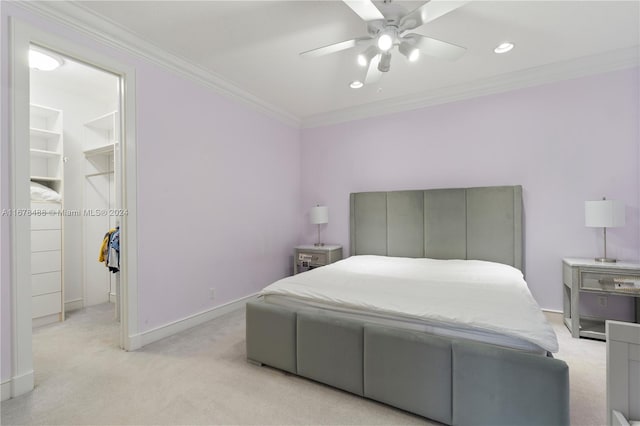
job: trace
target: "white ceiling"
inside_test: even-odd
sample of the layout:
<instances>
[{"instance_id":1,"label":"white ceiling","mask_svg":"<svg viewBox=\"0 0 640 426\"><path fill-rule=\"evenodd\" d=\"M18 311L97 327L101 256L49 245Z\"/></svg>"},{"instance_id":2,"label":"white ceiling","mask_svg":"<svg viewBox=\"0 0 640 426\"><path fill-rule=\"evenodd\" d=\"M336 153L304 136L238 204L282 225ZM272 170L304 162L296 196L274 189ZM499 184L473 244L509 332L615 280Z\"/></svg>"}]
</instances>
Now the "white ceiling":
<instances>
[{"instance_id":1,"label":"white ceiling","mask_svg":"<svg viewBox=\"0 0 640 426\"><path fill-rule=\"evenodd\" d=\"M123 34L130 33L242 89L268 104L285 111L303 122L324 115L375 105L428 98L432 93L442 97L448 92L499 81L532 69L543 70L547 66L594 55L605 60L619 60L620 49L637 53L640 45L640 1L488 1L474 0L464 6L420 28L417 32L466 47L467 53L456 62L422 56L418 62L409 64L395 49L390 71L376 84L357 90L350 89L347 83L362 76L362 70L356 63L357 48L318 58L302 58L300 52L352 38L366 35L366 24L341 1L82 1L77 4L117 25ZM506 39L517 45L512 52L501 55L493 54L493 48ZM396 1L411 11L425 2L419 1Z\"/></svg>"},{"instance_id":2,"label":"white ceiling","mask_svg":"<svg viewBox=\"0 0 640 426\"><path fill-rule=\"evenodd\" d=\"M119 81L118 77L113 74L86 64L73 60L67 57L61 56L64 62L62 66L52 71L43 71L35 69L30 69L30 77L33 87L43 87L47 86L55 88L59 91L72 94L78 97L88 97L95 101L102 102L112 108L118 105L119 101L118 88Z\"/></svg>"}]
</instances>

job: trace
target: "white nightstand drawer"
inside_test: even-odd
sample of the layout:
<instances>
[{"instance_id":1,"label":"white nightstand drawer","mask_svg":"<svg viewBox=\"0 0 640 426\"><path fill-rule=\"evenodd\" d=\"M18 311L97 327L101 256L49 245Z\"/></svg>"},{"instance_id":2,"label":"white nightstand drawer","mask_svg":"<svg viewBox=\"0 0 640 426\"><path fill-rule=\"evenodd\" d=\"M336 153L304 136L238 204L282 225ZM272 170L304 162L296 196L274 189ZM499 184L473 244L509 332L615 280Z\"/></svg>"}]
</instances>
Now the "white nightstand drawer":
<instances>
[{"instance_id":1,"label":"white nightstand drawer","mask_svg":"<svg viewBox=\"0 0 640 426\"><path fill-rule=\"evenodd\" d=\"M61 271L56 271L54 272L49 272L40 274L36 274L32 275L31 283L32 287L32 296L36 296L49 293L59 292L61 289Z\"/></svg>"},{"instance_id":2,"label":"white nightstand drawer","mask_svg":"<svg viewBox=\"0 0 640 426\"><path fill-rule=\"evenodd\" d=\"M31 230L31 251L35 252L57 250L61 250L61 230L57 229L52 230Z\"/></svg>"},{"instance_id":3,"label":"white nightstand drawer","mask_svg":"<svg viewBox=\"0 0 640 426\"><path fill-rule=\"evenodd\" d=\"M61 271L61 250L56 250L54 251L37 252L31 254L31 274L37 274L56 271Z\"/></svg>"},{"instance_id":4,"label":"white nightstand drawer","mask_svg":"<svg viewBox=\"0 0 640 426\"><path fill-rule=\"evenodd\" d=\"M62 292L57 292L55 293L45 294L32 297L32 318L36 318L45 316L61 312L62 300Z\"/></svg>"},{"instance_id":5,"label":"white nightstand drawer","mask_svg":"<svg viewBox=\"0 0 640 426\"><path fill-rule=\"evenodd\" d=\"M311 266L323 266L327 264L327 257L326 253L315 253L299 252L297 261L302 262L307 262Z\"/></svg>"},{"instance_id":6,"label":"white nightstand drawer","mask_svg":"<svg viewBox=\"0 0 640 426\"><path fill-rule=\"evenodd\" d=\"M338 245L325 245L321 246L309 245L296 246L294 250L294 274L330 264L339 260L342 259L342 246Z\"/></svg>"},{"instance_id":7,"label":"white nightstand drawer","mask_svg":"<svg viewBox=\"0 0 640 426\"><path fill-rule=\"evenodd\" d=\"M583 272L581 275L581 281L580 288L584 290L588 290L612 292L640 293L640 276L636 275L629 275L610 273Z\"/></svg>"}]
</instances>

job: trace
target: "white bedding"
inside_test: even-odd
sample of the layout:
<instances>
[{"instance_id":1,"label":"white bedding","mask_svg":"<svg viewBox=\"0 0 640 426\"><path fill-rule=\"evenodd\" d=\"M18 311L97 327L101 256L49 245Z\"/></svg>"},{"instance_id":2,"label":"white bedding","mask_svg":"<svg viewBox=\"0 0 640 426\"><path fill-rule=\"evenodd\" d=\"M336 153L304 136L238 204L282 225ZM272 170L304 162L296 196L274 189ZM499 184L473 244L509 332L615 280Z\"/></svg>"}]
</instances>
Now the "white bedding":
<instances>
[{"instance_id":1,"label":"white bedding","mask_svg":"<svg viewBox=\"0 0 640 426\"><path fill-rule=\"evenodd\" d=\"M557 337L532 296L520 271L510 266L491 262L471 260L446 260L399 258L367 255L351 257L330 265L280 280L265 288L260 294L268 297L277 296L291 300L298 300L309 305L333 307L348 312L362 312L443 327L451 330L477 332L481 335L503 336L526 342L550 352L558 352Z\"/></svg>"}]
</instances>

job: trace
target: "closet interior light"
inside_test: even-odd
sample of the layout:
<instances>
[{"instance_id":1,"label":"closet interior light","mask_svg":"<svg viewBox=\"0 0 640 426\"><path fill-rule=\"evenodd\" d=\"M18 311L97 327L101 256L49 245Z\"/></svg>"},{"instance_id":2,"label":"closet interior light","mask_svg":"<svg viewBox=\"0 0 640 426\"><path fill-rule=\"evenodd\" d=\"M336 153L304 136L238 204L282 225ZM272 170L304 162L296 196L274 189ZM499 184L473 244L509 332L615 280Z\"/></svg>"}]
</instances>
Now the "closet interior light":
<instances>
[{"instance_id":1,"label":"closet interior light","mask_svg":"<svg viewBox=\"0 0 640 426\"><path fill-rule=\"evenodd\" d=\"M363 82L362 82L358 80L354 80L356 81L352 81L349 85L350 88L354 89L358 89L363 87L364 86Z\"/></svg>"},{"instance_id":2,"label":"closet interior light","mask_svg":"<svg viewBox=\"0 0 640 426\"><path fill-rule=\"evenodd\" d=\"M63 59L58 56L31 46L29 50L29 67L35 69L44 71L48 71L55 70L63 64Z\"/></svg>"}]
</instances>

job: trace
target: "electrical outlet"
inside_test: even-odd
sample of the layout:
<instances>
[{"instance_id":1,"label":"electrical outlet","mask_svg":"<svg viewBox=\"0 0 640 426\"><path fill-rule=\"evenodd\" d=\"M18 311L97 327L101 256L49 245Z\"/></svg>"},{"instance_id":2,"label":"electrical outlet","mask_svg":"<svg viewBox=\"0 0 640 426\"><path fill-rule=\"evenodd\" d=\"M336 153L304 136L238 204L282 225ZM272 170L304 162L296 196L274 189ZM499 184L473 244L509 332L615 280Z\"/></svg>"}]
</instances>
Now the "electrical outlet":
<instances>
[{"instance_id":1,"label":"electrical outlet","mask_svg":"<svg viewBox=\"0 0 640 426\"><path fill-rule=\"evenodd\" d=\"M211 300L214 300L215 298L215 290L214 288L210 288L209 291L209 296Z\"/></svg>"},{"instance_id":2,"label":"electrical outlet","mask_svg":"<svg viewBox=\"0 0 640 426\"><path fill-rule=\"evenodd\" d=\"M598 299L598 303L600 307L605 308L607 307L607 303L608 301L607 296L599 296Z\"/></svg>"}]
</instances>

